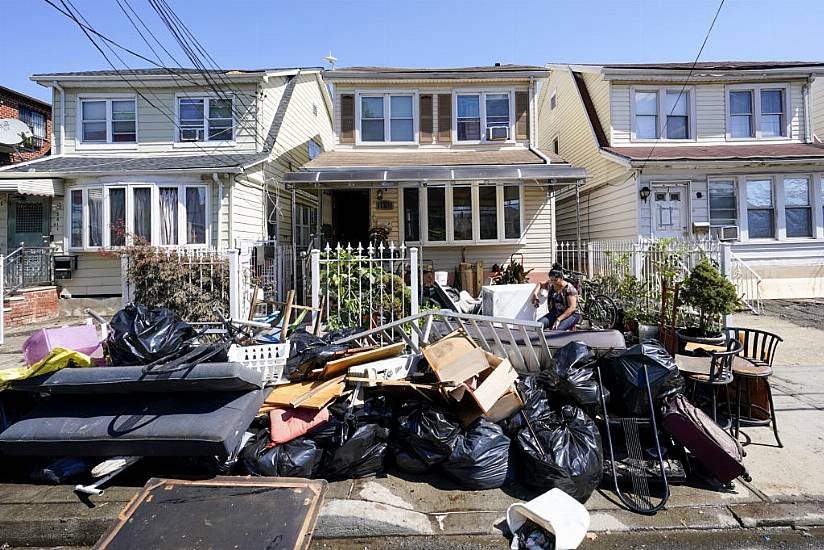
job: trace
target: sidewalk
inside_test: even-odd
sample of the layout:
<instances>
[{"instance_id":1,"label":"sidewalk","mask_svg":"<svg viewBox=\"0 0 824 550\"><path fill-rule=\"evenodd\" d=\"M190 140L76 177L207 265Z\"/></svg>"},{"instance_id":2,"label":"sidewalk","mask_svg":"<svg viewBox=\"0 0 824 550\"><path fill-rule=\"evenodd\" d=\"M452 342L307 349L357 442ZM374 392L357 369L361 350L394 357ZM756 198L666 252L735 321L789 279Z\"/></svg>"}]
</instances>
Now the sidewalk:
<instances>
[{"instance_id":1,"label":"sidewalk","mask_svg":"<svg viewBox=\"0 0 824 550\"><path fill-rule=\"evenodd\" d=\"M640 533L658 531L676 534L695 530L728 532L746 527L793 527L824 526L824 373L820 342L824 342L824 330L800 327L778 318L736 315L736 325L762 327L782 335L785 341L778 353L773 381L780 433L785 449L776 448L770 428L746 428L752 439L745 462L753 479L752 483L737 482L733 492L718 492L699 487L675 486L667 508L653 517L635 514L618 506L612 491L601 489L585 504L592 514L591 532L603 534L636 536ZM314 548L337 548L335 540L348 539L362 547L443 547L447 545L413 544L418 535L428 542L434 537L481 537L491 547L504 547L499 531L508 505L535 495L517 486L487 491L461 491L444 478L418 477L403 474L330 483L315 535ZM0 485L0 543L16 546L91 546L136 492L141 481L137 478L133 486L110 487L102 497L93 497L91 505L82 503L69 486ZM651 538L646 544L665 543L663 533L660 540ZM586 541L581 548L591 547Z\"/></svg>"}]
</instances>

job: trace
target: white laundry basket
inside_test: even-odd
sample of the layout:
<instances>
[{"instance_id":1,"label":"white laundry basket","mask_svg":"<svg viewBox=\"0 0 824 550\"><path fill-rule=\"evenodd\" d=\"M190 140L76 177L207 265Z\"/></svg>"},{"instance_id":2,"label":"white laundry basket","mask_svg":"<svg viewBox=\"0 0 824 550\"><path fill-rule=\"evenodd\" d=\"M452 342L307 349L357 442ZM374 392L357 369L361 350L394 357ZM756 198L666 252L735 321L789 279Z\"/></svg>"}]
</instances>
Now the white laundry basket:
<instances>
[{"instance_id":1,"label":"white laundry basket","mask_svg":"<svg viewBox=\"0 0 824 550\"><path fill-rule=\"evenodd\" d=\"M237 362L262 373L264 385L274 385L288 383L283 373L285 365L289 355L290 346L288 340L284 343L241 346L235 344L231 345L228 351L228 359L232 362Z\"/></svg>"}]
</instances>

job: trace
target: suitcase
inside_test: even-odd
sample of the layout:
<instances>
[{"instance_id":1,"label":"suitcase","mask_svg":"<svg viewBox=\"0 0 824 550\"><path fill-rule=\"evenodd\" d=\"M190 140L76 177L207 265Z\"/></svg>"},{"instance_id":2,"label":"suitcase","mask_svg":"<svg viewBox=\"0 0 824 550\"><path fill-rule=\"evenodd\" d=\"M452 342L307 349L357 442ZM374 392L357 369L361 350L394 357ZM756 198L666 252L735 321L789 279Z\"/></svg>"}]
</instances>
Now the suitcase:
<instances>
[{"instance_id":1,"label":"suitcase","mask_svg":"<svg viewBox=\"0 0 824 550\"><path fill-rule=\"evenodd\" d=\"M676 395L665 402L663 409L663 426L673 437L678 442L688 449L709 472L721 482L725 484L740 476L746 481L752 481L742 462L744 453L741 444L722 428L711 418L701 410L692 404L682 395Z\"/></svg>"}]
</instances>

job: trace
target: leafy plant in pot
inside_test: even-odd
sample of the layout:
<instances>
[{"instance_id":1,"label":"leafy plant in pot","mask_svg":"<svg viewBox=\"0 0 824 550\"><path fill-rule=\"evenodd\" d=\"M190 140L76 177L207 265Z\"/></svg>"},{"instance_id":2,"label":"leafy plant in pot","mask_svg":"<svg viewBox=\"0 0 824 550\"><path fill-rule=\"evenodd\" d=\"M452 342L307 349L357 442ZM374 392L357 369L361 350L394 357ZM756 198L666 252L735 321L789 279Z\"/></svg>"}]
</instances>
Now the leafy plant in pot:
<instances>
[{"instance_id":1,"label":"leafy plant in pot","mask_svg":"<svg viewBox=\"0 0 824 550\"><path fill-rule=\"evenodd\" d=\"M721 274L718 270L706 257L694 267L687 278L681 283L679 298L683 304L692 308L698 315L688 316L684 318L697 320L697 324L688 326L677 331L678 337L682 342L718 343L723 341L723 316L733 313L738 307L740 303L735 286Z\"/></svg>"}]
</instances>

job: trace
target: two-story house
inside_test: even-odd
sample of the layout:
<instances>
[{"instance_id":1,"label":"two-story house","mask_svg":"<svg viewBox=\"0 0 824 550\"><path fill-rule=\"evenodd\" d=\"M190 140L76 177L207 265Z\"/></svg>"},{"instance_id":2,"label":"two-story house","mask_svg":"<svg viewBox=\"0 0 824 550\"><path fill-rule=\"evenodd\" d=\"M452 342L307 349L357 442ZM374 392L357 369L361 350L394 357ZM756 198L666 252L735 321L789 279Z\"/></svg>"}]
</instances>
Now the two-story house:
<instances>
[{"instance_id":1,"label":"two-story house","mask_svg":"<svg viewBox=\"0 0 824 550\"><path fill-rule=\"evenodd\" d=\"M320 195L324 238L330 245L368 245L370 231L383 230L392 243L418 247L423 263L451 273L460 261L482 262L485 270L508 261L513 253L521 253L527 269L536 269L535 276L546 273L552 262L554 234L553 197L557 189L582 183L586 173L537 145L535 100L540 85L550 73L543 67L497 64L493 66L456 68L397 68L353 67L326 71L323 76L334 92L334 146L285 177L299 189L314 190Z\"/></svg>"},{"instance_id":2,"label":"two-story house","mask_svg":"<svg viewBox=\"0 0 824 550\"><path fill-rule=\"evenodd\" d=\"M732 251L762 277L762 297L824 297L824 149L814 142L811 108L811 85L824 63L790 62L703 62L685 63L597 65L548 65L552 73L538 100L540 145L553 149L569 161L587 169L588 181L580 191L580 220L576 216L575 196L558 198L558 237L571 241L579 230L584 240L705 236L711 234L732 242Z\"/></svg>"},{"instance_id":3,"label":"two-story house","mask_svg":"<svg viewBox=\"0 0 824 550\"><path fill-rule=\"evenodd\" d=\"M332 145L331 98L318 68L292 68L284 69L208 71L192 69L141 69L129 71L97 71L33 75L32 80L53 90L54 126L51 137L53 156L0 170L0 182L17 181L49 198L49 233L57 248L78 258L73 278L59 282L65 294L84 297L121 294L121 268L117 248L139 240L161 247L227 248L246 242L273 240L296 247L303 232L294 231L293 211L308 220L318 204L313 194L286 190L281 177Z\"/></svg>"}]
</instances>

